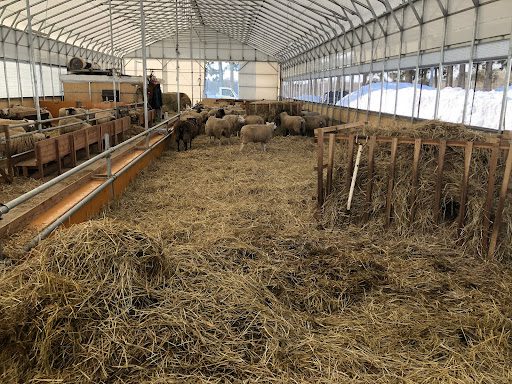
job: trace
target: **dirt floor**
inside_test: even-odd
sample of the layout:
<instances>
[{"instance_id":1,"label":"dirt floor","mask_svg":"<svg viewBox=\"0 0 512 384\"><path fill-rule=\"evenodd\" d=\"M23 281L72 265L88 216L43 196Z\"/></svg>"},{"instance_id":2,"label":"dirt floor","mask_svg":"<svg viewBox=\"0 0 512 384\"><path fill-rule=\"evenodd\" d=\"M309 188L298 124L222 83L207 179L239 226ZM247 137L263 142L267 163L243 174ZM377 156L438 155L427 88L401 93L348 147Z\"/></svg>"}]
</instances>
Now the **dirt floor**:
<instances>
[{"instance_id":1,"label":"dirt floor","mask_svg":"<svg viewBox=\"0 0 512 384\"><path fill-rule=\"evenodd\" d=\"M391 233L371 233L357 226L331 232L320 228L314 217L315 171L314 140L297 137L275 137L265 154L252 144L241 154L237 144L219 146L200 136L190 152L170 152L138 178L123 197L94 222L61 231L35 249L34 257L61 256L65 259L96 257L125 248L115 225L136 230L141 239L156 238L173 269L164 286L152 287L152 306L137 309L137 332L128 332L117 312L119 292L109 295L94 286L107 308L104 315L97 302L90 314L84 310L96 294L84 293L85 285L74 283L74 295L47 295L37 301L47 278L40 279L27 294L12 288L14 279L7 271L0 279L0 290L12 292L0 294L0 337L10 354L0 354L0 377L5 382L215 383L512 383L512 271L508 265L480 259L460 251L448 237L396 237ZM101 252L93 249L78 251L80 244L93 244L98 228L110 228ZM9 315L11 299L18 305L26 299L36 307L29 317ZM62 342L64 335L78 333L81 337ZM16 317L19 328L3 324ZM111 272L110 268L98 281L104 284ZM122 356L116 361L105 351ZM58 280L51 287L67 285ZM67 269L63 261L57 273ZM136 280L122 279L127 286ZM98 285L108 291L112 285ZM95 269L91 263L83 270Z\"/></svg>"}]
</instances>

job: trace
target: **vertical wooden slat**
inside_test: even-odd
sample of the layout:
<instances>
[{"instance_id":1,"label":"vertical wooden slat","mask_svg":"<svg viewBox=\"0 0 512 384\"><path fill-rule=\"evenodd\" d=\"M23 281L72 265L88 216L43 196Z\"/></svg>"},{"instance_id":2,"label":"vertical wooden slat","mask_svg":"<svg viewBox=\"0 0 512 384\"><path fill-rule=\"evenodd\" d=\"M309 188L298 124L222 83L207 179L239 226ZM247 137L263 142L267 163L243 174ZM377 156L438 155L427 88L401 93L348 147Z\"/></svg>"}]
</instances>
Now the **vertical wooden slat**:
<instances>
[{"instance_id":1,"label":"vertical wooden slat","mask_svg":"<svg viewBox=\"0 0 512 384\"><path fill-rule=\"evenodd\" d=\"M392 201L393 192L394 186L394 180L396 164L396 159L398 144L398 139L399 138L395 137L392 139L391 148L390 165L389 169L388 182L387 194L386 203L386 226L389 226L391 221Z\"/></svg>"},{"instance_id":2,"label":"vertical wooden slat","mask_svg":"<svg viewBox=\"0 0 512 384\"><path fill-rule=\"evenodd\" d=\"M488 250L488 245L490 225L490 218L493 202L494 193L495 189L496 177L496 172L499 155L500 151L499 147L500 143L496 142L491 152L491 156L489 166L489 174L488 181L486 198L484 208L482 224L482 250Z\"/></svg>"},{"instance_id":3,"label":"vertical wooden slat","mask_svg":"<svg viewBox=\"0 0 512 384\"><path fill-rule=\"evenodd\" d=\"M77 164L77 155L75 149L75 137L74 133L71 133L68 137L69 141L70 151L71 163L74 168Z\"/></svg>"},{"instance_id":4,"label":"vertical wooden slat","mask_svg":"<svg viewBox=\"0 0 512 384\"><path fill-rule=\"evenodd\" d=\"M323 175L323 160L324 138L324 134L323 129L319 129L318 133L317 144L317 203L319 210L323 206L324 200Z\"/></svg>"},{"instance_id":5,"label":"vertical wooden slat","mask_svg":"<svg viewBox=\"0 0 512 384\"><path fill-rule=\"evenodd\" d=\"M354 158L353 160L354 150L354 143L355 135L351 134L348 138L347 160L346 178L345 183L345 184L347 192L350 188L351 180L353 169L353 164Z\"/></svg>"},{"instance_id":6,"label":"vertical wooden slat","mask_svg":"<svg viewBox=\"0 0 512 384\"><path fill-rule=\"evenodd\" d=\"M446 140L441 140L439 146L438 165L436 175L436 183L433 210L435 223L440 223L440 207L442 188L443 173L444 169L444 165L446 150Z\"/></svg>"},{"instance_id":7,"label":"vertical wooden slat","mask_svg":"<svg viewBox=\"0 0 512 384\"><path fill-rule=\"evenodd\" d=\"M473 142L467 142L464 151L464 171L462 180L461 185L461 191L460 204L458 226L458 232L460 237L465 220L466 207L468 191L468 187L470 168L473 150Z\"/></svg>"},{"instance_id":8,"label":"vertical wooden slat","mask_svg":"<svg viewBox=\"0 0 512 384\"><path fill-rule=\"evenodd\" d=\"M98 145L98 152L102 152L103 150L103 140L101 126L103 125L97 125L96 127L97 131Z\"/></svg>"},{"instance_id":9,"label":"vertical wooden slat","mask_svg":"<svg viewBox=\"0 0 512 384\"><path fill-rule=\"evenodd\" d=\"M375 153L376 141L376 136L374 135L370 137L369 143L368 162L368 182L366 194L367 196L367 209L363 217L365 221L369 219L369 213L372 203L373 186L374 164Z\"/></svg>"},{"instance_id":10,"label":"vertical wooden slat","mask_svg":"<svg viewBox=\"0 0 512 384\"><path fill-rule=\"evenodd\" d=\"M416 204L418 190L419 176L419 163L421 154L422 138L417 138L419 139L415 139L414 148L414 152L412 168L412 179L411 202L410 221L411 225L414 222L417 205Z\"/></svg>"},{"instance_id":11,"label":"vertical wooden slat","mask_svg":"<svg viewBox=\"0 0 512 384\"><path fill-rule=\"evenodd\" d=\"M331 193L332 189L333 169L334 162L335 146L335 133L330 133L329 136L328 158L327 172L327 176L326 193L327 195Z\"/></svg>"},{"instance_id":12,"label":"vertical wooden slat","mask_svg":"<svg viewBox=\"0 0 512 384\"><path fill-rule=\"evenodd\" d=\"M8 174L11 179L14 175L14 171L12 162L11 151L11 147L9 126L7 125L1 125L3 133L4 131L5 145L5 151L7 160Z\"/></svg>"},{"instance_id":13,"label":"vertical wooden slat","mask_svg":"<svg viewBox=\"0 0 512 384\"><path fill-rule=\"evenodd\" d=\"M59 141L57 138L54 142L56 157L58 174L60 175L62 172L62 163L60 154Z\"/></svg>"},{"instance_id":14,"label":"vertical wooden slat","mask_svg":"<svg viewBox=\"0 0 512 384\"><path fill-rule=\"evenodd\" d=\"M89 138L89 130L87 127L84 131L85 143L85 154L87 159L90 159L90 150L89 145L90 147Z\"/></svg>"},{"instance_id":15,"label":"vertical wooden slat","mask_svg":"<svg viewBox=\"0 0 512 384\"><path fill-rule=\"evenodd\" d=\"M36 162L38 166L39 176L42 179L44 176L44 171L42 159L41 147L42 146L37 143L35 144Z\"/></svg>"},{"instance_id":16,"label":"vertical wooden slat","mask_svg":"<svg viewBox=\"0 0 512 384\"><path fill-rule=\"evenodd\" d=\"M499 198L494 217L495 217L493 227L489 248L489 257L492 257L494 255L497 245L499 233L502 221L503 212L504 208L512 172L512 142L509 147L508 152L505 168L502 184L500 191Z\"/></svg>"}]
</instances>

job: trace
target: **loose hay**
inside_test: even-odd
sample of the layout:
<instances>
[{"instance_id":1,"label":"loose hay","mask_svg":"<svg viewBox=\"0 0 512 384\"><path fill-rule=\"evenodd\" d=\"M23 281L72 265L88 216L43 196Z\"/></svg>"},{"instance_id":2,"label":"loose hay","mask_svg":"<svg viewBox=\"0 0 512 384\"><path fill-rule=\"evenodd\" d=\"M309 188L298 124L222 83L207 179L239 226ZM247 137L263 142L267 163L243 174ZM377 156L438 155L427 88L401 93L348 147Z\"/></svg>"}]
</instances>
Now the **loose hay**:
<instances>
[{"instance_id":1,"label":"loose hay","mask_svg":"<svg viewBox=\"0 0 512 384\"><path fill-rule=\"evenodd\" d=\"M415 201L416 212L414 222L410 220L413 205L412 198L412 169L414 145L400 145L397 153L395 179L392 201L392 228L400 236L418 233L438 233L449 234L454 240L458 240L468 252L484 255L486 250L482 245L482 218L487 190L487 184L491 151L487 149L473 149L468 188L468 198L464 226L460 234L456 233L460 205L460 187L464 170L464 148L447 148L443 174L443 186L441 200L441 222L439 226L436 222L433 206L438 162L438 147L423 144L419 166L418 194ZM375 168L372 180L373 190L371 205L367 201L367 187L369 182L368 167L368 148L363 149L351 210L346 210L348 191L345 186L347 157L347 151L342 149L335 173L332 193L325 202L323 219L325 227L343 227L350 223L369 226L373 230L380 231L384 224L390 162L390 143L380 143L375 148ZM488 141L492 135L468 129L462 125L430 121L406 127L391 127L380 129L368 127L362 130L354 130L350 132L365 135L413 137L417 138L477 141ZM499 247L496 254L499 258L509 258L512 253L512 208L508 202L504 214ZM505 159L503 155L498 164L495 198L501 185ZM366 213L370 217L369 221L365 220Z\"/></svg>"},{"instance_id":2,"label":"loose hay","mask_svg":"<svg viewBox=\"0 0 512 384\"><path fill-rule=\"evenodd\" d=\"M275 138L266 154L253 147L240 156L237 146L207 145L201 137L192 151L169 154L142 176L106 218L63 229L37 247L28 262L0 274L0 376L4 382L127 383L356 383L509 383L512 379L510 333L512 272L508 266L463 255L458 248L433 237L399 238L354 227L332 232L315 229L310 196L314 188L314 146L308 139L294 138Z\"/></svg>"}]
</instances>

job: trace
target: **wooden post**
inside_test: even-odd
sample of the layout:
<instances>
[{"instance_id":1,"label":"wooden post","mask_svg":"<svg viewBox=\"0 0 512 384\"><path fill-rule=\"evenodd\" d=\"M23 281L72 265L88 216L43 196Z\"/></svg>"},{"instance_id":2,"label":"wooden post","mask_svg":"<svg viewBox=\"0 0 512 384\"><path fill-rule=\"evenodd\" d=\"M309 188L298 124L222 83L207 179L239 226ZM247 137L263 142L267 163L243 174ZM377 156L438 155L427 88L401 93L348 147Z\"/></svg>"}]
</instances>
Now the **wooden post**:
<instances>
[{"instance_id":1,"label":"wooden post","mask_svg":"<svg viewBox=\"0 0 512 384\"><path fill-rule=\"evenodd\" d=\"M414 153L412 169L412 183L411 200L410 205L411 203L410 224L414 222L417 205L416 204L418 187L419 179L419 163L421 152L422 138L417 138L419 139L415 139L414 146Z\"/></svg>"},{"instance_id":2,"label":"wooden post","mask_svg":"<svg viewBox=\"0 0 512 384\"><path fill-rule=\"evenodd\" d=\"M329 134L329 147L328 156L327 175L326 194L328 195L330 194L332 190L333 168L334 163L335 145L335 135L336 134L333 133Z\"/></svg>"},{"instance_id":3,"label":"wooden post","mask_svg":"<svg viewBox=\"0 0 512 384\"><path fill-rule=\"evenodd\" d=\"M39 176L41 179L44 178L44 167L42 162L42 158L41 147L37 142L35 145L36 161L36 162L38 166Z\"/></svg>"},{"instance_id":4,"label":"wooden post","mask_svg":"<svg viewBox=\"0 0 512 384\"><path fill-rule=\"evenodd\" d=\"M324 201L323 178L323 161L324 137L324 133L322 129L319 129L318 133L317 144L317 206L319 210L322 208Z\"/></svg>"},{"instance_id":5,"label":"wooden post","mask_svg":"<svg viewBox=\"0 0 512 384\"><path fill-rule=\"evenodd\" d=\"M3 133L4 131L5 145L5 149L7 161L7 171L10 178L13 178L14 174L14 170L12 162L11 151L11 146L9 126L7 125L3 125L1 126Z\"/></svg>"},{"instance_id":6,"label":"wooden post","mask_svg":"<svg viewBox=\"0 0 512 384\"><path fill-rule=\"evenodd\" d=\"M461 184L461 191L460 204L458 226L458 235L461 236L462 234L462 228L464 227L468 190L467 192L470 173L470 168L472 156L473 148L473 142L467 142L464 152L464 172Z\"/></svg>"},{"instance_id":7,"label":"wooden post","mask_svg":"<svg viewBox=\"0 0 512 384\"><path fill-rule=\"evenodd\" d=\"M77 164L77 155L75 149L75 137L74 133L71 133L68 138L69 142L70 150L71 163L74 168Z\"/></svg>"},{"instance_id":8,"label":"wooden post","mask_svg":"<svg viewBox=\"0 0 512 384\"><path fill-rule=\"evenodd\" d=\"M90 151L89 134L89 128L86 128L84 134L85 135L84 139L85 143L84 142L85 150L85 154L87 159L90 159Z\"/></svg>"},{"instance_id":9,"label":"wooden post","mask_svg":"<svg viewBox=\"0 0 512 384\"><path fill-rule=\"evenodd\" d=\"M58 138L54 140L55 151L56 155L57 166L58 174L60 175L62 172L62 165L60 153L59 143L59 139Z\"/></svg>"},{"instance_id":10,"label":"wooden post","mask_svg":"<svg viewBox=\"0 0 512 384\"><path fill-rule=\"evenodd\" d=\"M365 221L369 219L369 213L371 206L372 201L373 185L374 163L374 156L376 144L376 136L374 135L370 137L369 143L368 164L368 182L366 194L367 194L367 209L364 215L364 219Z\"/></svg>"},{"instance_id":11,"label":"wooden post","mask_svg":"<svg viewBox=\"0 0 512 384\"><path fill-rule=\"evenodd\" d=\"M495 191L496 173L497 165L500 152L499 145L501 144L497 141L491 151L491 156L489 166L489 173L486 198L484 208L482 226L482 250L488 249L490 218L493 203L494 189Z\"/></svg>"},{"instance_id":12,"label":"wooden post","mask_svg":"<svg viewBox=\"0 0 512 384\"><path fill-rule=\"evenodd\" d=\"M347 192L350 188L353 167L354 142L355 136L356 135L352 134L351 133L348 138L347 162L346 178L345 183Z\"/></svg>"},{"instance_id":13,"label":"wooden post","mask_svg":"<svg viewBox=\"0 0 512 384\"><path fill-rule=\"evenodd\" d=\"M394 137L391 144L391 159L389 171L388 182L387 194L386 203L386 227L390 226L391 220L392 200L394 185L394 180L396 164L396 159L398 143L398 138Z\"/></svg>"},{"instance_id":14,"label":"wooden post","mask_svg":"<svg viewBox=\"0 0 512 384\"><path fill-rule=\"evenodd\" d=\"M504 207L511 177L512 169L512 142L509 147L508 152L505 168L502 185L500 191L499 198L494 217L495 217L489 248L489 257L493 257L496 249L497 245L498 238L501 225Z\"/></svg>"},{"instance_id":15,"label":"wooden post","mask_svg":"<svg viewBox=\"0 0 512 384\"><path fill-rule=\"evenodd\" d=\"M444 163L446 150L446 144L447 146L446 140L441 140L439 147L438 166L436 174L436 182L433 211L434 215L434 220L438 225L440 221L440 207L442 188L442 183L444 167Z\"/></svg>"}]
</instances>

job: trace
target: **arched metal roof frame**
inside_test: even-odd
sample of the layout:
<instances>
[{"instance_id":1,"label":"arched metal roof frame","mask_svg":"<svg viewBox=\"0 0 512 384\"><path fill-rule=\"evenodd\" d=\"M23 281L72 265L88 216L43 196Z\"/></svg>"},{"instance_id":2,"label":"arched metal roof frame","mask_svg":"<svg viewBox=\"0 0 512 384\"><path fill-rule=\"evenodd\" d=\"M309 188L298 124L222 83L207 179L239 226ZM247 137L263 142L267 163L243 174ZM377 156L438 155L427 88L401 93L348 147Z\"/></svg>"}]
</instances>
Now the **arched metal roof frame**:
<instances>
[{"instance_id":1,"label":"arched metal roof frame","mask_svg":"<svg viewBox=\"0 0 512 384\"><path fill-rule=\"evenodd\" d=\"M361 25L371 37L372 33L366 26L370 20L376 20L384 13L391 13L404 4L413 3L418 0L305 0L301 1L281 0L177 0L173 1L143 0L146 23L146 45L204 25L256 49L284 63L317 47L329 54L337 50L335 38ZM141 47L139 0L92 0L86 3L60 0L29 0L34 34L118 57L122 57L132 51ZM22 0L0 0L0 24L24 31L27 27L26 1ZM112 12L113 23L112 27L114 48L111 43L109 16L109 5ZM395 22L400 29L398 19L394 15ZM356 34L355 38L360 42L362 37Z\"/></svg>"}]
</instances>

